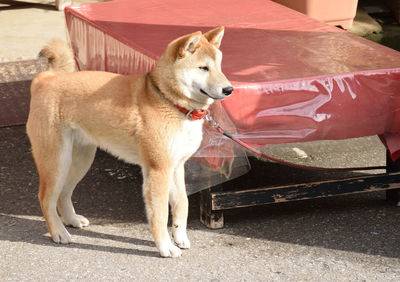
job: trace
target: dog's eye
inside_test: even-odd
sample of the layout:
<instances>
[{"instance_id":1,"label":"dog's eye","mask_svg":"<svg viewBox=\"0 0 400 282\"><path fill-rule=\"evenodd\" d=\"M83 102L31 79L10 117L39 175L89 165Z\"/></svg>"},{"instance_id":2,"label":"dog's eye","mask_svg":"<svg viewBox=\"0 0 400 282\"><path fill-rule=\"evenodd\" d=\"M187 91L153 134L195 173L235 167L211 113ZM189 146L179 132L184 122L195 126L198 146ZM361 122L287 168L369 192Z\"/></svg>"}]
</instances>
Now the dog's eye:
<instances>
[{"instance_id":1,"label":"dog's eye","mask_svg":"<svg viewBox=\"0 0 400 282\"><path fill-rule=\"evenodd\" d=\"M203 66L198 68L201 69L203 71L204 71L208 72L209 70L209 68L207 66Z\"/></svg>"}]
</instances>

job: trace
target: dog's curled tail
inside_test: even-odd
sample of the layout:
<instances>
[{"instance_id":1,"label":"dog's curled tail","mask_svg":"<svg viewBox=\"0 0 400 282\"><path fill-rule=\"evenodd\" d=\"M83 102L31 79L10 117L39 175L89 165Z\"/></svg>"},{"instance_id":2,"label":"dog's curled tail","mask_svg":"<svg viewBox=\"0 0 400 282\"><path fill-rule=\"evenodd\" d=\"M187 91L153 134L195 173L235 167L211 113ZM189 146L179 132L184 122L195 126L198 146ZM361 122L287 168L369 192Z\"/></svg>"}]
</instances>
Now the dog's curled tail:
<instances>
[{"instance_id":1,"label":"dog's curled tail","mask_svg":"<svg viewBox=\"0 0 400 282\"><path fill-rule=\"evenodd\" d=\"M59 73L63 73L72 72L76 71L75 63L73 53L71 49L64 41L57 39L53 39L40 51L39 56L44 57L48 59L48 70L54 72Z\"/></svg>"}]
</instances>

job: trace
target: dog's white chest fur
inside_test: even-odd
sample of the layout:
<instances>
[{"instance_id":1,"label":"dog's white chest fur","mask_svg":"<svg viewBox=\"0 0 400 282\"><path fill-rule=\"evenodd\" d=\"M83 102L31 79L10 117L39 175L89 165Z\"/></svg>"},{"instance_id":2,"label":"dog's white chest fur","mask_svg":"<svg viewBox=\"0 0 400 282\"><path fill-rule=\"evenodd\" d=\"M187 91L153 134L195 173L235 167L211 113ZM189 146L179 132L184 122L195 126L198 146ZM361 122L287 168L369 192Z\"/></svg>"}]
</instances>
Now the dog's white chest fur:
<instances>
[{"instance_id":1,"label":"dog's white chest fur","mask_svg":"<svg viewBox=\"0 0 400 282\"><path fill-rule=\"evenodd\" d=\"M203 121L198 121L184 120L180 129L170 140L169 147L170 153L172 158L178 161L183 159L185 160L195 153L199 147L202 139L202 129Z\"/></svg>"}]
</instances>

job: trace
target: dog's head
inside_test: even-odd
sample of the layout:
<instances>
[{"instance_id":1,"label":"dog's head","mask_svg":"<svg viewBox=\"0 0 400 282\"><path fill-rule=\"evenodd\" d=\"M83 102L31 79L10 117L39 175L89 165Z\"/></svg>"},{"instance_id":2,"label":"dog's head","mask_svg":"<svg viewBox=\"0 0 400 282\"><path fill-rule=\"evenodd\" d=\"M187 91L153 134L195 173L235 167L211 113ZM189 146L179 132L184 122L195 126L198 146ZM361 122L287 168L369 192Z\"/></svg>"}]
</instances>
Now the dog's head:
<instances>
[{"instance_id":1,"label":"dog's head","mask_svg":"<svg viewBox=\"0 0 400 282\"><path fill-rule=\"evenodd\" d=\"M221 70L222 53L219 49L224 33L224 27L219 27L204 34L197 32L181 37L171 42L157 63L155 68L157 75L157 79L160 89L166 92L174 92L178 94L180 99L186 99L202 105L209 105L215 100L222 100L231 94L233 90L232 86Z\"/></svg>"}]
</instances>

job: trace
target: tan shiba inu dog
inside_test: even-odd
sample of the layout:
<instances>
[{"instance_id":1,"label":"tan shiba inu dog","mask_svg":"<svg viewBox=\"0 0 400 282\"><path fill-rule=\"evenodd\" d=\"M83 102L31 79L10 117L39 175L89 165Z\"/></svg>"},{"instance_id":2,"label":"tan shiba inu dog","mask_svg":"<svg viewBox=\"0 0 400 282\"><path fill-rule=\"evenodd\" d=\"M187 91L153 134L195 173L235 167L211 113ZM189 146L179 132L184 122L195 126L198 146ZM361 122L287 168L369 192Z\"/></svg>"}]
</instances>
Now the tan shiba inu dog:
<instances>
[{"instance_id":1,"label":"tan shiba inu dog","mask_svg":"<svg viewBox=\"0 0 400 282\"><path fill-rule=\"evenodd\" d=\"M197 32L179 38L171 42L155 65L154 69L145 75L121 75L112 73L91 71L74 72L75 67L71 50L60 42L52 41L40 53L49 59L49 70L38 74L32 82L30 111L26 129L32 145L32 151L39 175L39 201L53 242L67 244L72 239L63 224L80 228L88 225L89 221L85 217L76 214L71 199L74 188L87 172L93 161L97 146L130 163L138 164L142 167L143 179L143 193L151 232L162 257L176 257L181 255L181 248L189 248L190 244L186 231L188 204L184 179L184 163L199 147L202 137L203 116L210 104L231 94L233 89L230 83L221 71L222 54L219 48L224 32L224 27L219 27L204 34ZM169 202L173 218L172 234L175 244L170 239L167 227Z\"/></svg>"}]
</instances>

